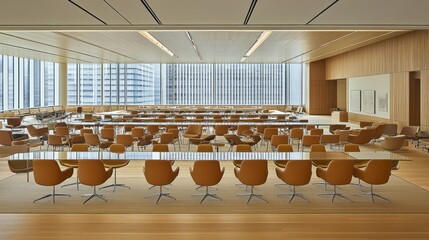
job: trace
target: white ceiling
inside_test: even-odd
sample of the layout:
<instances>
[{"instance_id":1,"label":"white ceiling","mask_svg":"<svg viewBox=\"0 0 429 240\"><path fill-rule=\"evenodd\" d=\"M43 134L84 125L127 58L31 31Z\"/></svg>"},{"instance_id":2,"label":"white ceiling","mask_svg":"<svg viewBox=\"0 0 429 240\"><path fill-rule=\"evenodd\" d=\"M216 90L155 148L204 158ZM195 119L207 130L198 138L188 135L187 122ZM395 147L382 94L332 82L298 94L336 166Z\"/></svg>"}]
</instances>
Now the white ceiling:
<instances>
[{"instance_id":1,"label":"white ceiling","mask_svg":"<svg viewBox=\"0 0 429 240\"><path fill-rule=\"evenodd\" d=\"M238 62L264 30L275 30L267 39L245 62L306 62L321 59L404 33L396 30L429 29L429 15L425 13L429 6L429 0L242 0L71 0L0 0L0 53L4 54L58 62L122 62L126 63L147 62L191 63L206 62ZM140 30L147 30L175 54L172 58L137 32ZM190 33L200 55L198 55L187 36L186 31Z\"/></svg>"}]
</instances>

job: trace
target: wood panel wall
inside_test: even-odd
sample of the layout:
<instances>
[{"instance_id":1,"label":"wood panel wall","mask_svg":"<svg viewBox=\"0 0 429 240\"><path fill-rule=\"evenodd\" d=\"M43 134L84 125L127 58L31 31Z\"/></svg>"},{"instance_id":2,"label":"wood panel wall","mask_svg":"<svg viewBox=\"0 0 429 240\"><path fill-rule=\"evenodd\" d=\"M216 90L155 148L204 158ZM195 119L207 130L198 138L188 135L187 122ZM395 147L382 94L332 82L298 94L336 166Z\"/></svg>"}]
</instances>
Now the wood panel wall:
<instances>
[{"instance_id":1,"label":"wood panel wall","mask_svg":"<svg viewBox=\"0 0 429 240\"><path fill-rule=\"evenodd\" d=\"M309 82L309 97L310 95L308 113L315 115L327 115L331 114L331 109L337 106L337 97L336 99L337 91L337 85L336 81L326 81L325 76L325 61L323 60L310 63Z\"/></svg>"},{"instance_id":2,"label":"wood panel wall","mask_svg":"<svg viewBox=\"0 0 429 240\"><path fill-rule=\"evenodd\" d=\"M414 31L348 52L329 58L325 59L325 66L326 80L333 80L353 77L384 74L391 74L390 117L389 122L398 124L399 130L402 126L410 124L410 73L414 71L420 72L421 76L420 89L420 117L421 129L426 131L429 130L429 98L428 94L429 88L429 31ZM357 114L351 114L349 117L351 121L367 120L373 117ZM416 116L412 115L411 120ZM412 92L411 94L419 94Z\"/></svg>"}]
</instances>

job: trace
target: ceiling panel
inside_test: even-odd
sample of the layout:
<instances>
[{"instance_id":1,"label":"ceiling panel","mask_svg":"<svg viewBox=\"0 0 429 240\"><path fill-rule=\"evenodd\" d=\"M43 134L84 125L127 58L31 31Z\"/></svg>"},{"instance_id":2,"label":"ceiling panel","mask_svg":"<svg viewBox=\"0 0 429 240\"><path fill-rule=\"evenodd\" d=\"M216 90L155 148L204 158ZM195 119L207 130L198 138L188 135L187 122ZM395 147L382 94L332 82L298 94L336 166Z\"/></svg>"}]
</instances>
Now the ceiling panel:
<instances>
[{"instance_id":1,"label":"ceiling panel","mask_svg":"<svg viewBox=\"0 0 429 240\"><path fill-rule=\"evenodd\" d=\"M204 24L243 24L252 1L250 0L179 0L147 0L147 1L155 13L163 24L171 24L175 25L186 24L193 24L197 25Z\"/></svg>"},{"instance_id":2,"label":"ceiling panel","mask_svg":"<svg viewBox=\"0 0 429 240\"><path fill-rule=\"evenodd\" d=\"M350 1L339 1L313 21L312 24L333 24L354 25L356 24L361 25L365 24L374 25L429 25L429 14L426 13L429 8L429 1L425 0L388 0L366 0Z\"/></svg>"},{"instance_id":3,"label":"ceiling panel","mask_svg":"<svg viewBox=\"0 0 429 240\"><path fill-rule=\"evenodd\" d=\"M201 62L197 54L193 48L191 42L187 37L185 31L174 31L172 32L149 32L153 36L171 51L179 58L178 61L185 62Z\"/></svg>"},{"instance_id":4,"label":"ceiling panel","mask_svg":"<svg viewBox=\"0 0 429 240\"><path fill-rule=\"evenodd\" d=\"M108 24L118 25L129 24L126 19L125 19L103 0L90 0L92 1L84 0L73 0L74 2L97 17Z\"/></svg>"},{"instance_id":5,"label":"ceiling panel","mask_svg":"<svg viewBox=\"0 0 429 240\"><path fill-rule=\"evenodd\" d=\"M336 0L320 0L316 1L312 0L264 0L262 1L258 1L251 17L248 24L305 24Z\"/></svg>"},{"instance_id":6,"label":"ceiling panel","mask_svg":"<svg viewBox=\"0 0 429 240\"><path fill-rule=\"evenodd\" d=\"M110 5L118 12L129 22L136 25L140 24L145 25L157 25L157 23L150 14L141 2L140 0L106 0L106 2Z\"/></svg>"},{"instance_id":7,"label":"ceiling panel","mask_svg":"<svg viewBox=\"0 0 429 240\"><path fill-rule=\"evenodd\" d=\"M256 40L261 33L262 32L253 32L243 31L239 32L235 31L192 31L191 33L195 43L196 43L205 62L239 62L242 57L249 49Z\"/></svg>"},{"instance_id":8,"label":"ceiling panel","mask_svg":"<svg viewBox=\"0 0 429 240\"><path fill-rule=\"evenodd\" d=\"M98 20L66 0L2 0L0 10L0 25L105 25Z\"/></svg>"}]
</instances>

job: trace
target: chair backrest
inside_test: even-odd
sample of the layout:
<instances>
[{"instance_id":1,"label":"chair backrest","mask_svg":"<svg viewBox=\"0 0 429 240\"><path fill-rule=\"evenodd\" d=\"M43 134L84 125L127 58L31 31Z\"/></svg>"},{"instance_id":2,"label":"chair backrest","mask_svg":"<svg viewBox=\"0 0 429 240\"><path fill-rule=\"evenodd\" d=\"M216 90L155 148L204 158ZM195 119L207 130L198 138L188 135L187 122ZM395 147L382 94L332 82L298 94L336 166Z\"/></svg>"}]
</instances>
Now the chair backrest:
<instances>
[{"instance_id":1,"label":"chair backrest","mask_svg":"<svg viewBox=\"0 0 429 240\"><path fill-rule=\"evenodd\" d=\"M240 144L236 146L236 152L252 152L252 147L250 145L246 144Z\"/></svg>"},{"instance_id":2,"label":"chair backrest","mask_svg":"<svg viewBox=\"0 0 429 240\"><path fill-rule=\"evenodd\" d=\"M66 137L69 136L69 128L67 127L63 127L63 126L61 127L56 127L55 130L55 135Z\"/></svg>"},{"instance_id":3,"label":"chair backrest","mask_svg":"<svg viewBox=\"0 0 429 240\"><path fill-rule=\"evenodd\" d=\"M120 134L116 135L116 143L118 144L122 144L126 146L127 147L132 146L134 142L133 139L132 135L128 134Z\"/></svg>"},{"instance_id":4,"label":"chair backrest","mask_svg":"<svg viewBox=\"0 0 429 240\"><path fill-rule=\"evenodd\" d=\"M346 126L345 124L331 124L329 127L329 132L333 134L334 134L335 130L343 130L347 127Z\"/></svg>"},{"instance_id":5,"label":"chair backrest","mask_svg":"<svg viewBox=\"0 0 429 240\"><path fill-rule=\"evenodd\" d=\"M391 151L397 150L401 148L406 140L406 136L404 135L397 135L395 136L385 136L384 140L385 141L381 142L381 147L384 149Z\"/></svg>"},{"instance_id":6,"label":"chair backrest","mask_svg":"<svg viewBox=\"0 0 429 240\"><path fill-rule=\"evenodd\" d=\"M359 124L360 128L368 127L373 125L373 122L365 121L360 121Z\"/></svg>"},{"instance_id":7,"label":"chair backrest","mask_svg":"<svg viewBox=\"0 0 429 240\"><path fill-rule=\"evenodd\" d=\"M98 135L96 134L89 133L85 133L84 136L85 142L91 146L99 146L100 144L100 140Z\"/></svg>"},{"instance_id":8,"label":"chair backrest","mask_svg":"<svg viewBox=\"0 0 429 240\"><path fill-rule=\"evenodd\" d=\"M151 134L153 135L159 132L159 126L157 125L148 125L147 127L147 131Z\"/></svg>"},{"instance_id":9,"label":"chair backrest","mask_svg":"<svg viewBox=\"0 0 429 240\"><path fill-rule=\"evenodd\" d=\"M360 152L360 149L358 144L345 144L344 147L344 152Z\"/></svg>"},{"instance_id":10,"label":"chair backrest","mask_svg":"<svg viewBox=\"0 0 429 240\"><path fill-rule=\"evenodd\" d=\"M93 121L93 114L86 113L88 114L84 114L84 121L90 122Z\"/></svg>"},{"instance_id":11,"label":"chair backrest","mask_svg":"<svg viewBox=\"0 0 429 240\"><path fill-rule=\"evenodd\" d=\"M178 171L176 173L172 171L171 165L170 161L162 160L145 160L144 174L148 183L157 186L161 186L169 184L176 178Z\"/></svg>"},{"instance_id":12,"label":"chair backrest","mask_svg":"<svg viewBox=\"0 0 429 240\"><path fill-rule=\"evenodd\" d=\"M408 138L413 138L415 137L419 130L419 126L406 126L401 129L400 135L404 135Z\"/></svg>"},{"instance_id":13,"label":"chair backrest","mask_svg":"<svg viewBox=\"0 0 429 240\"><path fill-rule=\"evenodd\" d=\"M102 128L100 132L100 137L103 139L108 139L109 141L113 141L115 137L115 130L112 128Z\"/></svg>"},{"instance_id":14,"label":"chair backrest","mask_svg":"<svg viewBox=\"0 0 429 240\"><path fill-rule=\"evenodd\" d=\"M169 149L167 144L154 144L153 147L152 151L155 152L169 152Z\"/></svg>"},{"instance_id":15,"label":"chair backrest","mask_svg":"<svg viewBox=\"0 0 429 240\"><path fill-rule=\"evenodd\" d=\"M50 145L59 146L63 145L63 141L62 136L56 135L48 135L48 144Z\"/></svg>"},{"instance_id":16,"label":"chair backrest","mask_svg":"<svg viewBox=\"0 0 429 240\"><path fill-rule=\"evenodd\" d=\"M109 150L110 152L117 153L125 153L126 151L126 147L122 144L112 144L111 146L110 144Z\"/></svg>"},{"instance_id":17,"label":"chair backrest","mask_svg":"<svg viewBox=\"0 0 429 240\"><path fill-rule=\"evenodd\" d=\"M13 144L11 144L13 140L12 133L12 131L8 130L0 130L0 145L10 146Z\"/></svg>"},{"instance_id":18,"label":"chair backrest","mask_svg":"<svg viewBox=\"0 0 429 240\"><path fill-rule=\"evenodd\" d=\"M391 174L392 164L392 160L370 160L367 165L363 173L362 180L370 184L383 184L387 183Z\"/></svg>"},{"instance_id":19,"label":"chair backrest","mask_svg":"<svg viewBox=\"0 0 429 240\"><path fill-rule=\"evenodd\" d=\"M237 135L245 135L246 132L247 134L250 130L251 133L251 126L249 125L238 125L237 130Z\"/></svg>"},{"instance_id":20,"label":"chair backrest","mask_svg":"<svg viewBox=\"0 0 429 240\"><path fill-rule=\"evenodd\" d=\"M289 142L289 136L287 135L273 135L271 139L271 144L273 147L277 147L280 144L288 144Z\"/></svg>"},{"instance_id":21,"label":"chair backrest","mask_svg":"<svg viewBox=\"0 0 429 240\"><path fill-rule=\"evenodd\" d=\"M37 136L37 129L33 126L35 125L27 125L27 130L30 136Z\"/></svg>"},{"instance_id":22,"label":"chair backrest","mask_svg":"<svg viewBox=\"0 0 429 240\"><path fill-rule=\"evenodd\" d=\"M220 162L216 160L198 160L194 162L194 165L190 172L193 179L197 185L206 186L212 186L218 184L222 178L222 177L224 173L224 167L222 170L220 166Z\"/></svg>"},{"instance_id":23,"label":"chair backrest","mask_svg":"<svg viewBox=\"0 0 429 240\"><path fill-rule=\"evenodd\" d=\"M271 137L274 135L278 135L278 129L276 128L267 128L264 130L263 139L267 140L271 140Z\"/></svg>"},{"instance_id":24,"label":"chair backrest","mask_svg":"<svg viewBox=\"0 0 429 240\"><path fill-rule=\"evenodd\" d=\"M310 152L326 152L326 150L325 145L319 144L312 144L310 147Z\"/></svg>"},{"instance_id":25,"label":"chair backrest","mask_svg":"<svg viewBox=\"0 0 429 240\"><path fill-rule=\"evenodd\" d=\"M237 176L242 183L246 185L253 186L264 184L266 182L268 175L268 164L267 160L243 160L238 174L237 175Z\"/></svg>"},{"instance_id":26,"label":"chair backrest","mask_svg":"<svg viewBox=\"0 0 429 240\"><path fill-rule=\"evenodd\" d=\"M303 137L303 129L301 128L292 128L290 131L290 138L295 139L302 139Z\"/></svg>"},{"instance_id":27,"label":"chair backrest","mask_svg":"<svg viewBox=\"0 0 429 240\"><path fill-rule=\"evenodd\" d=\"M375 124L374 122L372 126L376 128L375 129L373 139L377 139L381 137L383 135L386 124L387 123L380 123L376 122Z\"/></svg>"},{"instance_id":28,"label":"chair backrest","mask_svg":"<svg viewBox=\"0 0 429 240\"><path fill-rule=\"evenodd\" d=\"M164 144L170 144L174 142L173 135L174 134L170 133L166 132L168 133L163 133L160 135L160 139L159 143Z\"/></svg>"},{"instance_id":29,"label":"chair backrest","mask_svg":"<svg viewBox=\"0 0 429 240\"><path fill-rule=\"evenodd\" d=\"M218 136L222 136L228 133L228 126L226 125L218 125L214 127L215 131L215 135Z\"/></svg>"},{"instance_id":30,"label":"chair backrest","mask_svg":"<svg viewBox=\"0 0 429 240\"><path fill-rule=\"evenodd\" d=\"M277 147L277 152L293 152L293 150L292 145L288 144L279 144Z\"/></svg>"},{"instance_id":31,"label":"chair backrest","mask_svg":"<svg viewBox=\"0 0 429 240\"><path fill-rule=\"evenodd\" d=\"M21 117L8 117L7 119L6 117L7 125L9 125L13 127L17 127L21 125L22 119Z\"/></svg>"},{"instance_id":32,"label":"chair backrest","mask_svg":"<svg viewBox=\"0 0 429 240\"><path fill-rule=\"evenodd\" d=\"M323 129L311 129L310 131L310 135L319 135L319 136L323 135Z\"/></svg>"},{"instance_id":33,"label":"chair backrest","mask_svg":"<svg viewBox=\"0 0 429 240\"><path fill-rule=\"evenodd\" d=\"M288 161L281 175L281 179L285 181L286 183L290 185L297 186L308 184L310 181L312 173L312 165L310 160L300 160L298 161Z\"/></svg>"},{"instance_id":34,"label":"chair backrest","mask_svg":"<svg viewBox=\"0 0 429 240\"><path fill-rule=\"evenodd\" d=\"M88 151L89 149L89 148L88 144L73 144L70 150L71 151Z\"/></svg>"},{"instance_id":35,"label":"chair backrest","mask_svg":"<svg viewBox=\"0 0 429 240\"><path fill-rule=\"evenodd\" d=\"M225 134L224 137L231 146L238 145L238 144L242 144L242 142L238 136L234 134Z\"/></svg>"},{"instance_id":36,"label":"chair backrest","mask_svg":"<svg viewBox=\"0 0 429 240\"><path fill-rule=\"evenodd\" d=\"M320 135L304 135L302 138L302 146L310 147L311 145L315 144L319 144L320 142Z\"/></svg>"},{"instance_id":37,"label":"chair backrest","mask_svg":"<svg viewBox=\"0 0 429 240\"><path fill-rule=\"evenodd\" d=\"M112 173L112 169L111 169L107 171L105 169L104 163L100 160L82 160L78 161L78 176L80 183L91 186L95 186L99 185L103 183L110 177Z\"/></svg>"},{"instance_id":38,"label":"chair backrest","mask_svg":"<svg viewBox=\"0 0 429 240\"><path fill-rule=\"evenodd\" d=\"M178 139L179 137L179 130L174 128L172 128L168 130L168 133L171 133L173 137L173 139Z\"/></svg>"},{"instance_id":39,"label":"chair backrest","mask_svg":"<svg viewBox=\"0 0 429 240\"><path fill-rule=\"evenodd\" d=\"M44 186L54 186L62 182L63 179L61 177L61 172L60 168L58 164L55 160L33 160L33 165L34 179L37 184Z\"/></svg>"},{"instance_id":40,"label":"chair backrest","mask_svg":"<svg viewBox=\"0 0 429 240\"><path fill-rule=\"evenodd\" d=\"M354 162L350 160L332 160L328 165L326 170L327 172L326 177L326 181L331 184L334 185L342 185L349 184L351 181L353 173L354 167Z\"/></svg>"},{"instance_id":41,"label":"chair backrest","mask_svg":"<svg viewBox=\"0 0 429 240\"><path fill-rule=\"evenodd\" d=\"M384 130L384 135L393 136L397 135L397 124L386 124Z\"/></svg>"},{"instance_id":42,"label":"chair backrest","mask_svg":"<svg viewBox=\"0 0 429 240\"><path fill-rule=\"evenodd\" d=\"M197 147L197 152L213 152L213 148L211 144L199 144Z\"/></svg>"},{"instance_id":43,"label":"chair backrest","mask_svg":"<svg viewBox=\"0 0 429 240\"><path fill-rule=\"evenodd\" d=\"M202 132L202 125L189 125L185 132L187 134L201 134Z\"/></svg>"},{"instance_id":44,"label":"chair backrest","mask_svg":"<svg viewBox=\"0 0 429 240\"><path fill-rule=\"evenodd\" d=\"M90 128L84 128L80 129L80 133L83 137L85 134L93 134L93 130Z\"/></svg>"},{"instance_id":45,"label":"chair backrest","mask_svg":"<svg viewBox=\"0 0 429 240\"><path fill-rule=\"evenodd\" d=\"M131 134L133 138L141 139L143 136L144 138L145 132L144 128L138 127L133 128L131 130Z\"/></svg>"},{"instance_id":46,"label":"chair backrest","mask_svg":"<svg viewBox=\"0 0 429 240\"><path fill-rule=\"evenodd\" d=\"M340 136L338 135L327 135L323 134L325 135L321 135L320 143L323 144L338 144L340 140Z\"/></svg>"},{"instance_id":47,"label":"chair backrest","mask_svg":"<svg viewBox=\"0 0 429 240\"><path fill-rule=\"evenodd\" d=\"M339 135L339 142L346 142L348 139L349 134L352 134L353 131L351 130L335 130L334 133L335 135Z\"/></svg>"}]
</instances>

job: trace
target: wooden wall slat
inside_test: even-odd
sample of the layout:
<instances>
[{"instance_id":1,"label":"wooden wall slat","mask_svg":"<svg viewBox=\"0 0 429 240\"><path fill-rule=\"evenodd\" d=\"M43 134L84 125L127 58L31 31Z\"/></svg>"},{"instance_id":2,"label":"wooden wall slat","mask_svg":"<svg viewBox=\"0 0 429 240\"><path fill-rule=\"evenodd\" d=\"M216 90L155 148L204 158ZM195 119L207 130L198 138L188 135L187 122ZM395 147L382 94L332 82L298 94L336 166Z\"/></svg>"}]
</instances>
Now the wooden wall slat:
<instances>
[{"instance_id":1,"label":"wooden wall slat","mask_svg":"<svg viewBox=\"0 0 429 240\"><path fill-rule=\"evenodd\" d=\"M420 97L421 95L420 104L420 122L421 130L425 131L429 131L429 70L425 70L420 72Z\"/></svg>"},{"instance_id":2,"label":"wooden wall slat","mask_svg":"<svg viewBox=\"0 0 429 240\"><path fill-rule=\"evenodd\" d=\"M337 85L336 81L325 81L325 61L323 60L310 63L309 88L310 99L309 102L309 109L307 109L307 112L314 115L327 115L331 114L331 108L337 107L337 97L336 99L337 91Z\"/></svg>"}]
</instances>

